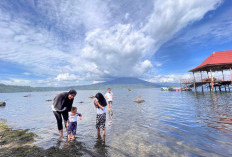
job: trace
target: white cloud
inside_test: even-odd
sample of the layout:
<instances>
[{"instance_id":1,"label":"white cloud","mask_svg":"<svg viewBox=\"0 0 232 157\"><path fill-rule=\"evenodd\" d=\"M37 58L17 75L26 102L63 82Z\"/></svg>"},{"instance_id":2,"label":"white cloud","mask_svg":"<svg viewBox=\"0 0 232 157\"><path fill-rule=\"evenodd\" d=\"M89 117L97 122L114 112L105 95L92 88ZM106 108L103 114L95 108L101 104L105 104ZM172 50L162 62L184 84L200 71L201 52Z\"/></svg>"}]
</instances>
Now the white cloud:
<instances>
[{"instance_id":1,"label":"white cloud","mask_svg":"<svg viewBox=\"0 0 232 157\"><path fill-rule=\"evenodd\" d=\"M10 85L20 85L27 86L32 83L31 82L30 80L22 79L11 78L8 80L0 80L0 83Z\"/></svg>"},{"instance_id":2,"label":"white cloud","mask_svg":"<svg viewBox=\"0 0 232 157\"><path fill-rule=\"evenodd\" d=\"M124 18L127 20L129 18L130 14L128 13L126 13Z\"/></svg>"},{"instance_id":3,"label":"white cloud","mask_svg":"<svg viewBox=\"0 0 232 157\"><path fill-rule=\"evenodd\" d=\"M85 39L86 46L82 49L82 53L81 58L85 59L85 64L92 64L93 69L91 68L85 69L92 72L94 71L97 74L103 76L107 75L116 76L138 76L152 68L151 62L147 60L142 61L145 56L147 56L152 47L153 39L136 30L129 24L119 24L112 27L107 30L103 29L97 29L93 31L88 33Z\"/></svg>"},{"instance_id":4,"label":"white cloud","mask_svg":"<svg viewBox=\"0 0 232 157\"><path fill-rule=\"evenodd\" d=\"M27 72L25 72L21 74L28 76L32 74L28 72Z\"/></svg>"},{"instance_id":5,"label":"white cloud","mask_svg":"<svg viewBox=\"0 0 232 157\"><path fill-rule=\"evenodd\" d=\"M192 75L190 74L172 74L168 75L157 75L147 81L152 82L156 83L154 82L167 83L165 82L174 83L181 83L179 82L183 79L191 79L192 77Z\"/></svg>"},{"instance_id":6,"label":"white cloud","mask_svg":"<svg viewBox=\"0 0 232 157\"><path fill-rule=\"evenodd\" d=\"M81 80L81 78L73 74L65 73L64 73L57 75L57 77L55 79L55 80L60 81L68 81Z\"/></svg>"},{"instance_id":7,"label":"white cloud","mask_svg":"<svg viewBox=\"0 0 232 157\"><path fill-rule=\"evenodd\" d=\"M109 2L112 7L114 2L97 0L85 1L60 1L52 0L50 1L38 1L34 3L30 3L30 9L34 9L33 14L22 7L20 12L11 12L11 10L6 11L0 7L0 59L6 61L12 62L24 66L26 70L39 74L43 74L47 76L47 80L45 79L48 84L52 81L66 82L76 80L100 80L109 77L124 77L128 76L139 77L146 75L149 71L153 69L153 64L149 59L160 47L164 43L173 38L174 35L189 24L201 19L209 11L214 9L220 4L221 0L188 0L168 0L164 1L160 0L155 0L153 8L148 16L145 8L146 15L140 17L147 17L133 23L124 24L122 19L136 19L130 10L122 15L121 21L113 18L118 14L113 12L114 7L109 8ZM161 66L161 63L154 63L154 66ZM35 18L42 20L39 25ZM172 82L171 76L165 79ZM143 14L143 10L139 13Z\"/></svg>"},{"instance_id":8,"label":"white cloud","mask_svg":"<svg viewBox=\"0 0 232 157\"><path fill-rule=\"evenodd\" d=\"M164 1L158 0L154 2L154 8L153 13L149 16L147 21L143 21L142 28L135 27L133 24L118 24L107 29L96 29L87 33L85 40L85 46L82 50L82 56L85 60L85 64L92 64L94 68L89 68L89 71L99 76L107 76L107 75L120 77L125 76L141 76L153 68L152 63L148 60L143 59L154 54L159 47L174 36L177 32L191 23L202 18L205 14L207 12L216 8L220 4L221 0L207 0L203 2L199 0L191 1L171 1L173 0ZM154 66L160 66L163 64L159 63Z\"/></svg>"},{"instance_id":9,"label":"white cloud","mask_svg":"<svg viewBox=\"0 0 232 157\"><path fill-rule=\"evenodd\" d=\"M222 1L223 0L191 0L185 1L187 0L180 0L176 1L172 0L156 0L154 3L154 8L153 13L149 16L148 21L144 26L143 31L150 35L155 39L156 39L156 47L158 48L164 43L171 39L175 34L183 28L187 26L187 25L203 18L204 16L208 11L216 9L218 6Z\"/></svg>"},{"instance_id":10,"label":"white cloud","mask_svg":"<svg viewBox=\"0 0 232 157\"><path fill-rule=\"evenodd\" d=\"M105 81L95 81L97 80L93 81L92 85L93 84L102 83Z\"/></svg>"}]
</instances>

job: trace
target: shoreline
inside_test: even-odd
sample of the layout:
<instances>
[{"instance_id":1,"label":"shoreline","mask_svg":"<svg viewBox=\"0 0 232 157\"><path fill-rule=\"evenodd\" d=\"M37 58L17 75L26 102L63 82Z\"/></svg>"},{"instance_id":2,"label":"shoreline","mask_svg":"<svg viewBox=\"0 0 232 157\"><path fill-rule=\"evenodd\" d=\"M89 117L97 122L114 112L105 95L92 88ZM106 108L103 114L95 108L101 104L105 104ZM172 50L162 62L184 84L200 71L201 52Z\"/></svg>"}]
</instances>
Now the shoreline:
<instances>
[{"instance_id":1,"label":"shoreline","mask_svg":"<svg viewBox=\"0 0 232 157\"><path fill-rule=\"evenodd\" d=\"M81 156L84 154L81 152L81 148L74 147L76 148L74 152L70 154L70 151L71 145L70 143L70 147L64 148L59 148L54 146L47 149L44 149L33 144L37 135L29 131L29 129L25 129L25 130L21 129L17 129L17 130L11 128L6 125L4 120L0 119L0 156L22 157L30 157L32 156L37 157L52 156L56 157L63 156L61 157L70 156Z\"/></svg>"}]
</instances>

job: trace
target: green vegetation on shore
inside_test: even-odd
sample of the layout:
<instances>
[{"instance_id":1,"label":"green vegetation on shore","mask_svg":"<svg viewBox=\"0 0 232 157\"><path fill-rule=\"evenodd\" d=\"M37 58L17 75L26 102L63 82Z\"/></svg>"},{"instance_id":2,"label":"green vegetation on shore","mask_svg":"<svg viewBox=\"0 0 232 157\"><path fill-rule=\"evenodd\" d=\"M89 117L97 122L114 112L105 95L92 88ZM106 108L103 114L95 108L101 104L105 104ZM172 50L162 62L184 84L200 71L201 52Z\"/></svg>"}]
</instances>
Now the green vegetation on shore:
<instances>
[{"instance_id":1,"label":"green vegetation on shore","mask_svg":"<svg viewBox=\"0 0 232 157\"><path fill-rule=\"evenodd\" d=\"M43 149L33 144L34 140L34 137L38 136L33 133L29 132L29 130L15 130L10 128L6 125L4 123L1 119L0 122L0 156L3 157L9 156L12 157L32 157L30 156L38 157L42 157L46 156L53 157L66 157L70 156L70 149L64 148L61 149L57 147L52 147L48 149ZM82 154L80 148L75 147L75 153L72 153L72 156L76 157L77 156L81 156Z\"/></svg>"}]
</instances>

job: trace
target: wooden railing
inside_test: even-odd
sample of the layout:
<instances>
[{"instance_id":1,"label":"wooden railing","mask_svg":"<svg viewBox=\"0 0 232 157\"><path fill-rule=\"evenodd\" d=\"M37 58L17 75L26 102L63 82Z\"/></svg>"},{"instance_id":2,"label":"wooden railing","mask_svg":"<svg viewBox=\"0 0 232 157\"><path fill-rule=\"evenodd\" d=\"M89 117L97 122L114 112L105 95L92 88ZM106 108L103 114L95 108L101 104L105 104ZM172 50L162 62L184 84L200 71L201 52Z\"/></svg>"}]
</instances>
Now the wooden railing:
<instances>
[{"instance_id":1,"label":"wooden railing","mask_svg":"<svg viewBox=\"0 0 232 157\"><path fill-rule=\"evenodd\" d=\"M229 75L224 75L224 79L222 75L214 75L213 77L213 81L215 82L230 81L231 81L231 76ZM206 77L201 77L203 78L199 77L195 77L195 82L211 82L211 78L209 77L210 78ZM181 83L192 83L194 82L194 78L193 77L189 79L183 79L182 78Z\"/></svg>"}]
</instances>

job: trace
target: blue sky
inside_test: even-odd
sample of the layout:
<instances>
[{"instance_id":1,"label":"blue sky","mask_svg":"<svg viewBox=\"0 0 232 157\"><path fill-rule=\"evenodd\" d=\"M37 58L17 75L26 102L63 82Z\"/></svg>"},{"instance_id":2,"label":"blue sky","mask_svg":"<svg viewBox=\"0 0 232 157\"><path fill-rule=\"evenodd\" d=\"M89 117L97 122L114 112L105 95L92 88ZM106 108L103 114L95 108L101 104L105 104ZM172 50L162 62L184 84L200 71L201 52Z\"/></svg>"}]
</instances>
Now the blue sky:
<instances>
[{"instance_id":1,"label":"blue sky","mask_svg":"<svg viewBox=\"0 0 232 157\"><path fill-rule=\"evenodd\" d=\"M232 39L231 35L232 29L232 3L224 0L165 0L129 0L125 1L111 0L106 1L96 0L80 1L82 0L52 0L48 1L44 0L1 0L0 5L0 83L18 85L45 86L62 86L88 84L100 82L112 79L118 77L136 77L153 82L179 82L180 79L190 77L188 70L198 65L214 51L231 50L232 44Z\"/></svg>"}]
</instances>

